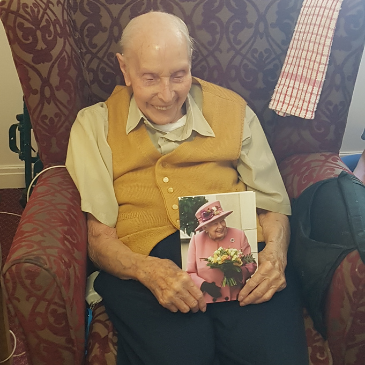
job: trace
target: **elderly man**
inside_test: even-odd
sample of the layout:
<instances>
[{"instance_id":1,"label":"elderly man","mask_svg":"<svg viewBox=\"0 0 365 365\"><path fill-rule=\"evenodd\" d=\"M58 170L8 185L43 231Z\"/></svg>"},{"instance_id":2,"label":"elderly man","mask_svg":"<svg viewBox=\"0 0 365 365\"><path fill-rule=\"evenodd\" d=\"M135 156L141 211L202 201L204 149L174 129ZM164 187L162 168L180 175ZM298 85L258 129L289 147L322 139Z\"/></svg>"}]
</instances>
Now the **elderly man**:
<instances>
[{"instance_id":1,"label":"elderly man","mask_svg":"<svg viewBox=\"0 0 365 365\"><path fill-rule=\"evenodd\" d=\"M301 313L301 306L289 277L285 278L286 257L289 240L288 217L290 206L278 169L258 120L242 98L230 91L191 77L192 44L186 26L179 18L166 13L152 12L133 19L124 30L121 41L122 53L116 55L127 87L117 86L108 100L80 111L72 129L66 165L80 192L83 210L88 213L89 257L102 270L95 282L95 288L103 298L108 314L118 332L118 364L198 364L258 364L263 365L308 364L307 351ZM177 196L246 190L256 191L260 227L259 238L267 244L259 254L259 268L240 292L237 301L206 305L202 292L181 268Z\"/></svg>"}]
</instances>

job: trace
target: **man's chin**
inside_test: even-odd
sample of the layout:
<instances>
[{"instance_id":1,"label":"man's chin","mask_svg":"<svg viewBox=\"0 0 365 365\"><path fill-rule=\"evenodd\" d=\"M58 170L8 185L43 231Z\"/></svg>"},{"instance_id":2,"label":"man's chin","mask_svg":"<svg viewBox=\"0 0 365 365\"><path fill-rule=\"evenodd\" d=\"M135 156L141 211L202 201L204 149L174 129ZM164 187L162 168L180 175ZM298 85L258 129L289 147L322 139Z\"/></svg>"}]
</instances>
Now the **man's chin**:
<instances>
[{"instance_id":1,"label":"man's chin","mask_svg":"<svg viewBox=\"0 0 365 365\"><path fill-rule=\"evenodd\" d=\"M151 121L151 122L157 125L166 125L171 123L171 124L176 122L177 120L174 118L156 118L156 117L152 119L147 118Z\"/></svg>"},{"instance_id":2,"label":"man's chin","mask_svg":"<svg viewBox=\"0 0 365 365\"><path fill-rule=\"evenodd\" d=\"M174 112L172 112L172 110L165 111L157 110L153 110L153 112L148 115L145 114L148 120L153 123L159 125L164 125L172 123L174 123L179 120L182 116L180 113Z\"/></svg>"}]
</instances>

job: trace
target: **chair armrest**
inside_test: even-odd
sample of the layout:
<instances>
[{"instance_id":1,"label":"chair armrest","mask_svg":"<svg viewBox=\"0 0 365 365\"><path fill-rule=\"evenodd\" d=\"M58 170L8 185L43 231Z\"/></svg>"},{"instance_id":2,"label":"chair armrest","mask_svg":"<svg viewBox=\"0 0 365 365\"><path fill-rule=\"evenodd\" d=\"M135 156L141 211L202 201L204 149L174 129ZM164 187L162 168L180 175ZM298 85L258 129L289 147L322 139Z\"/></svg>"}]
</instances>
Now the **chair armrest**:
<instances>
[{"instance_id":1,"label":"chair armrest","mask_svg":"<svg viewBox=\"0 0 365 365\"><path fill-rule=\"evenodd\" d=\"M86 219L80 208L80 199L79 194L66 169L58 168L45 172L40 178L24 211L5 265L3 271L6 294L11 313L17 317L26 337L30 357L33 364L82 364L84 355L86 259L87 255L87 242Z\"/></svg>"},{"instance_id":2,"label":"chair armrest","mask_svg":"<svg viewBox=\"0 0 365 365\"><path fill-rule=\"evenodd\" d=\"M343 171L352 173L341 160L338 154L327 152L317 153L293 155L285 159L279 164L279 168L290 199L297 198L308 187L319 181L338 176Z\"/></svg>"}]
</instances>

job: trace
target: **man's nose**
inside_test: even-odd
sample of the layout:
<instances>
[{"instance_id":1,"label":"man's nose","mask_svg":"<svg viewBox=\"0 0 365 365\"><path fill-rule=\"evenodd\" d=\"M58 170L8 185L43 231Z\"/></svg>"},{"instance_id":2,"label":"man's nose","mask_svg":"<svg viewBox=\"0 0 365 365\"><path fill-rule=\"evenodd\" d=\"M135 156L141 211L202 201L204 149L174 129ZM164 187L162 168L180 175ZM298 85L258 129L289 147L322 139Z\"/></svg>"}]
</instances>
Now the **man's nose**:
<instances>
[{"instance_id":1,"label":"man's nose","mask_svg":"<svg viewBox=\"0 0 365 365\"><path fill-rule=\"evenodd\" d=\"M173 99L174 93L172 89L172 84L171 86L170 80L162 80L161 84L160 85L159 97L163 102L167 103L171 101Z\"/></svg>"}]
</instances>

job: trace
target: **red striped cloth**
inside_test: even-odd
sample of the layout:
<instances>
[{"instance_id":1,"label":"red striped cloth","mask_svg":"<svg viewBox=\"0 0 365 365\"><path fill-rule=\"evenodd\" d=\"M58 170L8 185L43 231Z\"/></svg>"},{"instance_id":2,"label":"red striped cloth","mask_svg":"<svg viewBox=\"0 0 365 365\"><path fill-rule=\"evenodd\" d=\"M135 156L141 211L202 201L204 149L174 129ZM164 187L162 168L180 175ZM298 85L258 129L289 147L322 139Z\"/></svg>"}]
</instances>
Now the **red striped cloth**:
<instances>
[{"instance_id":1,"label":"red striped cloth","mask_svg":"<svg viewBox=\"0 0 365 365\"><path fill-rule=\"evenodd\" d=\"M279 79L276 86L270 103L269 108L275 110L277 114L283 116L292 115L307 119L313 119L323 85L328 65L329 56L332 44L334 32L342 0L304 0L301 10Z\"/></svg>"}]
</instances>

